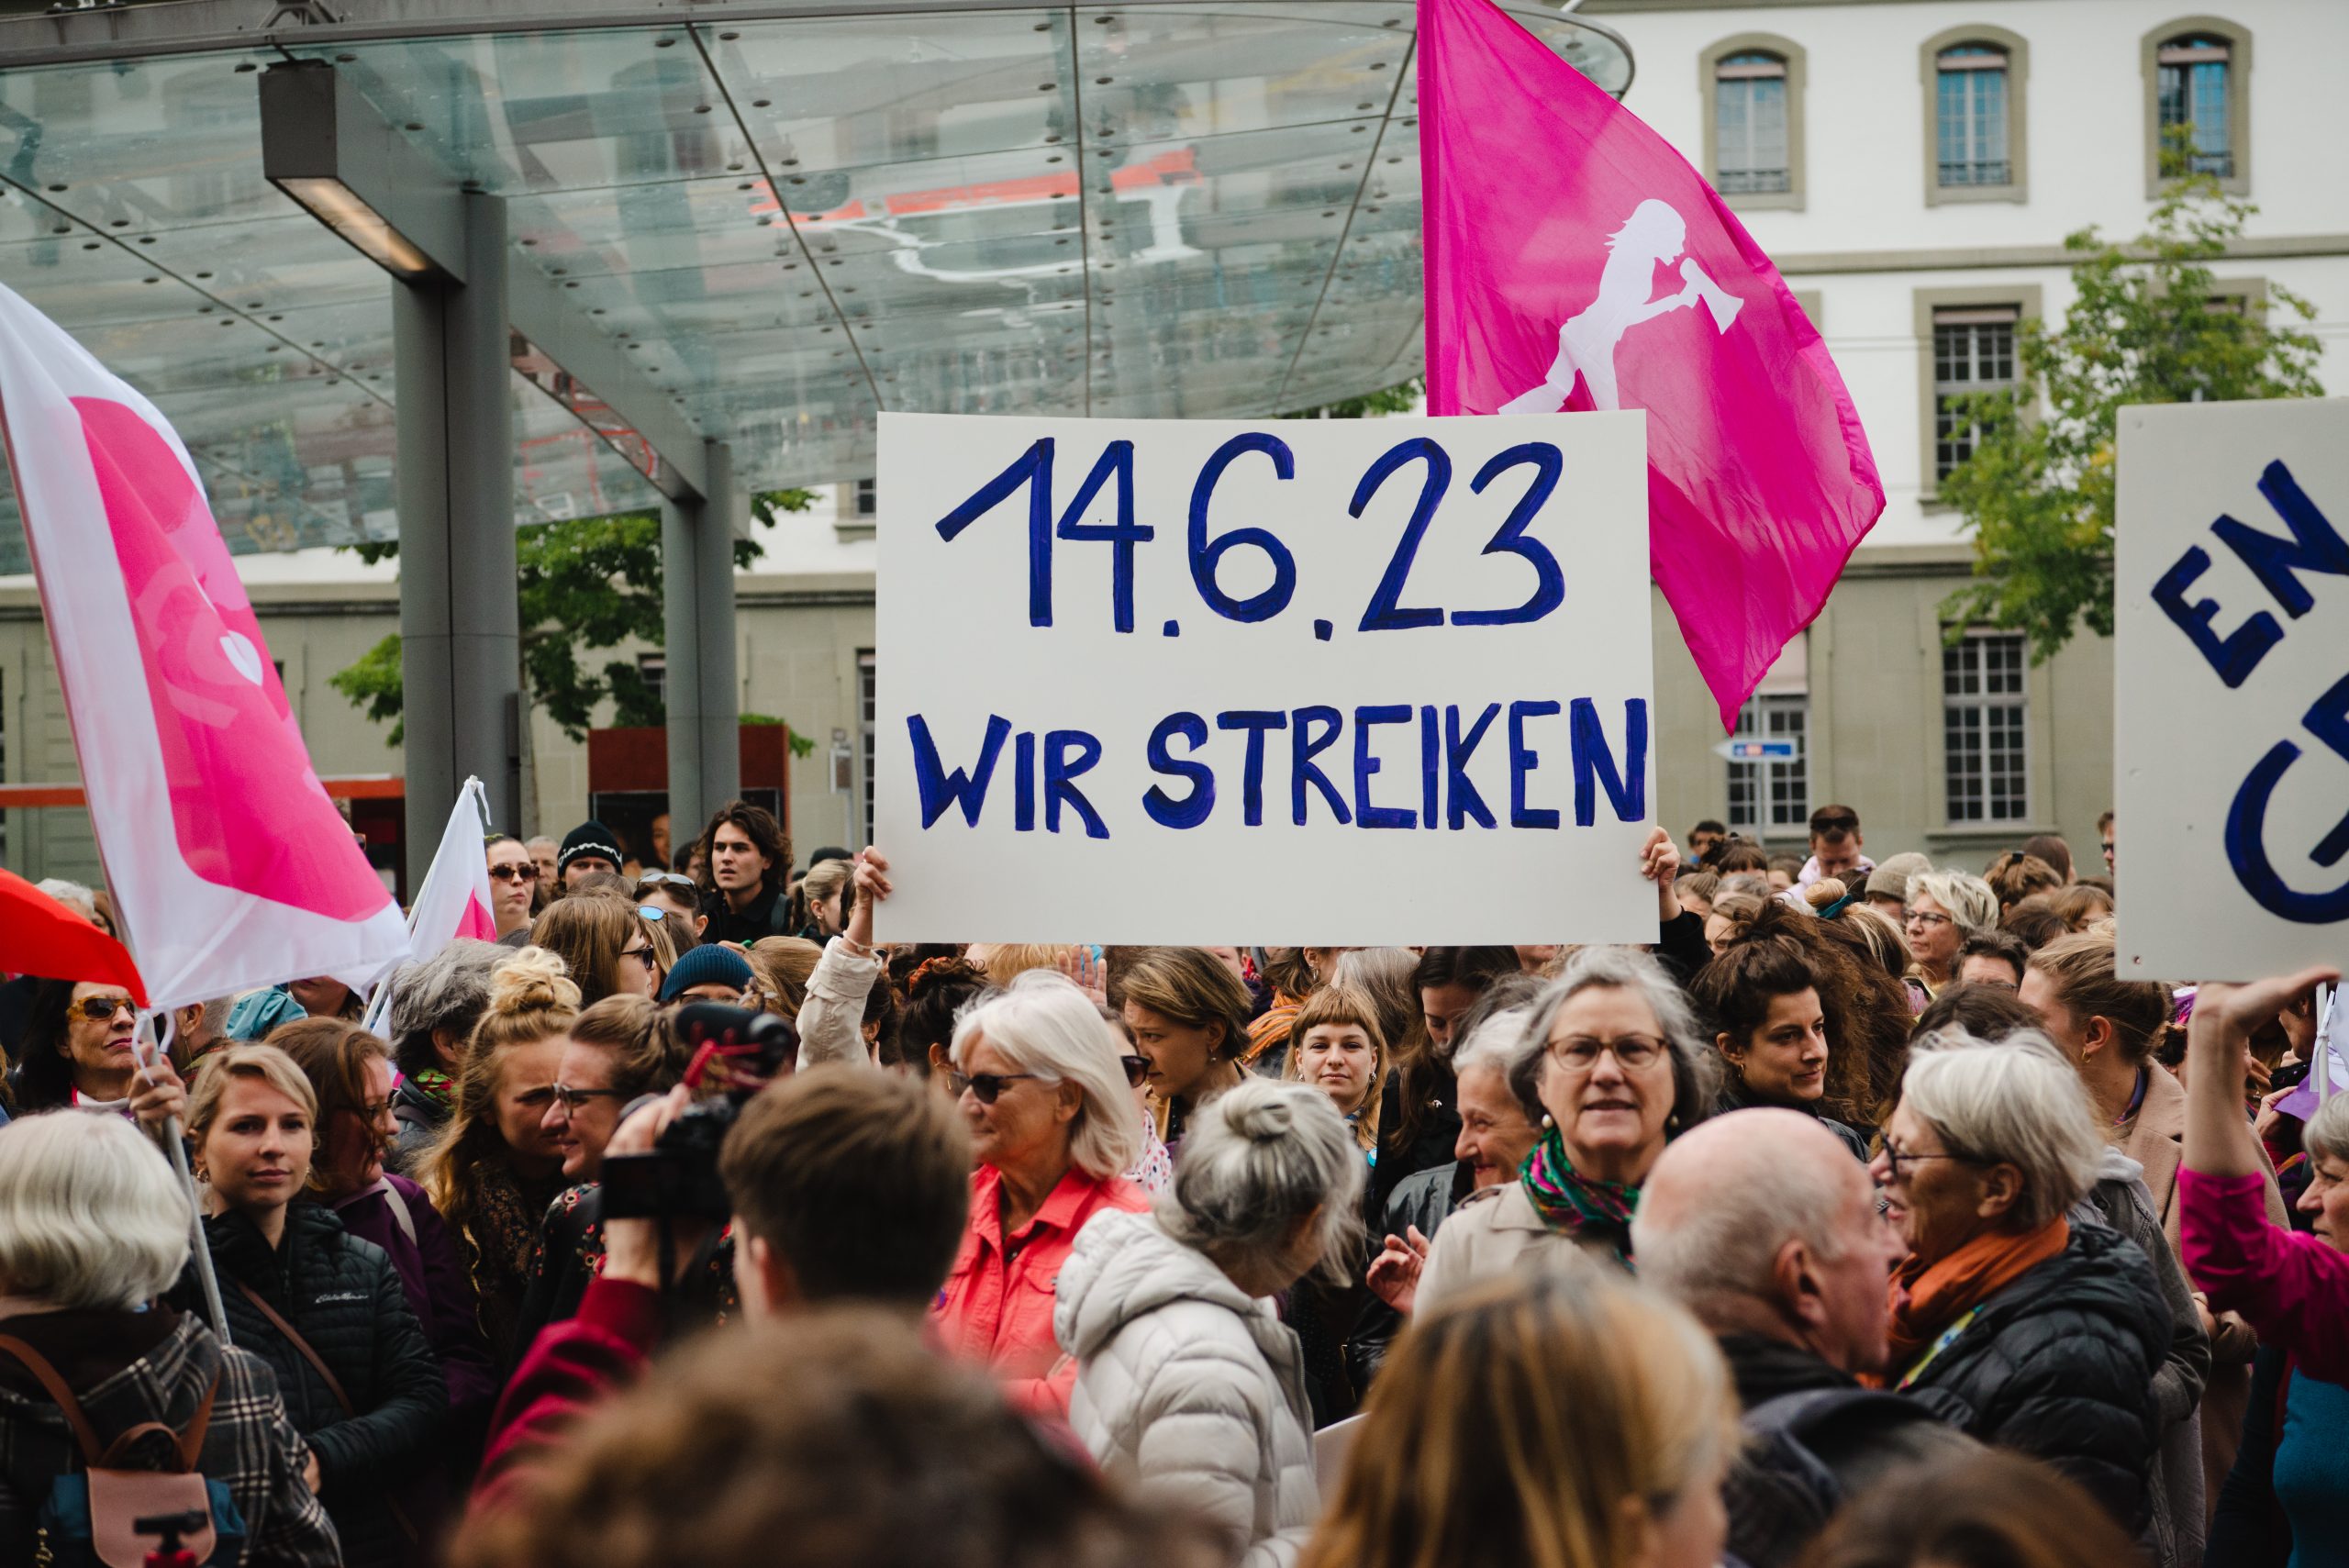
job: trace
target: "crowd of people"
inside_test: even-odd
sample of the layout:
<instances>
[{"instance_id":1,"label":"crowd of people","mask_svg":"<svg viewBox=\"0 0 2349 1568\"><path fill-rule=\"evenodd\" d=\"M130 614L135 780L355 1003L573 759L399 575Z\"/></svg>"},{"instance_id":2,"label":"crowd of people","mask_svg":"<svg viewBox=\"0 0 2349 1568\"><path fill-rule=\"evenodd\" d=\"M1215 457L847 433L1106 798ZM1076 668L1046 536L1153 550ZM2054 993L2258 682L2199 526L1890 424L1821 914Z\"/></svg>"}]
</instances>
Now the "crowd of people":
<instances>
[{"instance_id":1,"label":"crowd of people","mask_svg":"<svg viewBox=\"0 0 2349 1568\"><path fill-rule=\"evenodd\" d=\"M7 1125L0 1128L0 1563L110 1562L159 1515L185 1515L194 1564L684 1564L1661 1568L2310 1568L2349 1561L2349 1102L2316 1095L2326 971L2177 988L2117 972L2110 813L2098 876L2043 836L1969 869L1908 852L1872 862L1852 807L1814 813L1806 855L1774 855L1712 821L1643 847L1658 923L1646 947L1317 948L875 945L874 913L896 889L884 851L818 851L803 868L771 815L736 800L672 854L663 817L641 854L596 821L556 840L488 840L496 942L454 940L367 997L323 977L208 1001L150 1022L112 982L21 975L0 985ZM46 884L58 900L104 925L103 895ZM183 1139L201 1224L163 1147Z\"/></svg>"}]
</instances>

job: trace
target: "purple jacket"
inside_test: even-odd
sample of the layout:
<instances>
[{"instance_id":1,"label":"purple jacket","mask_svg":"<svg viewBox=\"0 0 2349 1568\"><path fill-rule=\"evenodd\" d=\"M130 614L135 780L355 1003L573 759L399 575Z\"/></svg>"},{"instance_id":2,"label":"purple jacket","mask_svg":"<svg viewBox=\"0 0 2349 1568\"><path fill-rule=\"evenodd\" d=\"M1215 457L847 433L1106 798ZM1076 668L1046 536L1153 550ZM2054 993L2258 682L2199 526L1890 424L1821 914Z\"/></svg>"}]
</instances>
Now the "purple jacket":
<instances>
[{"instance_id":1,"label":"purple jacket","mask_svg":"<svg viewBox=\"0 0 2349 1568\"><path fill-rule=\"evenodd\" d=\"M2222 1179L2183 1167L2176 1176L2181 1251L2188 1273L2207 1295L2213 1313L2232 1309L2252 1326L2264 1344L2278 1346L2290 1353L2300 1371L2318 1381L2349 1385L2349 1256L2312 1235L2278 1229L2266 1218L2263 1178L2256 1174Z\"/></svg>"},{"instance_id":2,"label":"purple jacket","mask_svg":"<svg viewBox=\"0 0 2349 1568\"><path fill-rule=\"evenodd\" d=\"M334 1206L347 1231L384 1248L399 1274L404 1294L445 1374L453 1430L478 1434L499 1392L500 1383L489 1347L479 1325L476 1296L451 1232L418 1185L404 1176L387 1173L373 1185Z\"/></svg>"}]
</instances>

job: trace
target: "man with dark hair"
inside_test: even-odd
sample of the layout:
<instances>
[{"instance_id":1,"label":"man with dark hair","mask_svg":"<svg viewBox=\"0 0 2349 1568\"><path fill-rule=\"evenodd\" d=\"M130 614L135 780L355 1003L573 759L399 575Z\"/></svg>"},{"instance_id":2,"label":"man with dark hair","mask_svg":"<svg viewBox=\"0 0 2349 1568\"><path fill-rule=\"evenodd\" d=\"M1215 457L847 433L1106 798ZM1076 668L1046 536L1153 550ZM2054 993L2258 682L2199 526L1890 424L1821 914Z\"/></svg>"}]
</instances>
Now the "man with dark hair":
<instances>
[{"instance_id":1,"label":"man with dark hair","mask_svg":"<svg viewBox=\"0 0 2349 1568\"><path fill-rule=\"evenodd\" d=\"M723 805L712 817L699 842L711 890L704 896L703 911L709 918L700 939L705 942L735 942L746 945L769 936L792 935L786 890L793 860L789 838L770 812L737 798Z\"/></svg>"},{"instance_id":2,"label":"man with dark hair","mask_svg":"<svg viewBox=\"0 0 2349 1568\"><path fill-rule=\"evenodd\" d=\"M1707 818L1699 821L1690 830L1688 837L1689 861L1684 871L1712 868L1717 852L1727 842L1728 831L1726 825L1716 819Z\"/></svg>"},{"instance_id":3,"label":"man with dark hair","mask_svg":"<svg viewBox=\"0 0 2349 1568\"><path fill-rule=\"evenodd\" d=\"M745 1318L760 1319L825 1303L874 1307L917 1323L942 1285L961 1243L967 1218L972 1162L968 1132L952 1105L912 1076L827 1065L777 1080L747 1104L723 1143L718 1166L733 1207L734 1273ZM472 1509L478 1515L510 1506L520 1482L594 1406L637 1381L661 1338L663 1262L654 1220L607 1218L605 1268L588 1285L575 1318L550 1326L529 1350L494 1415ZM650 1152L662 1129L691 1103L683 1086L625 1120L607 1146L606 1159ZM674 1225L679 1254L692 1255L703 1227L689 1220Z\"/></svg>"},{"instance_id":4,"label":"man with dark hair","mask_svg":"<svg viewBox=\"0 0 2349 1568\"><path fill-rule=\"evenodd\" d=\"M2019 988L2032 951L2020 937L2003 929L1987 929L1968 937L1961 946L1955 975L1960 982L2011 991Z\"/></svg>"},{"instance_id":5,"label":"man with dark hair","mask_svg":"<svg viewBox=\"0 0 2349 1568\"><path fill-rule=\"evenodd\" d=\"M2076 879L2074 859L2066 840L2055 834L2039 834L2028 838L2022 847L2024 854L2036 857L2052 866L2066 886Z\"/></svg>"},{"instance_id":6,"label":"man with dark hair","mask_svg":"<svg viewBox=\"0 0 2349 1568\"><path fill-rule=\"evenodd\" d=\"M1848 890L1864 886L1865 877L1876 869L1874 862L1862 852L1863 840L1857 811L1850 806L1829 804L1812 812L1809 825L1811 856L1797 878L1797 887L1807 888L1821 879L1831 877L1843 881Z\"/></svg>"},{"instance_id":7,"label":"man with dark hair","mask_svg":"<svg viewBox=\"0 0 2349 1568\"><path fill-rule=\"evenodd\" d=\"M2109 809L2100 815L2098 823L2101 852L2108 876L2115 874L2116 829L2116 813Z\"/></svg>"}]
</instances>

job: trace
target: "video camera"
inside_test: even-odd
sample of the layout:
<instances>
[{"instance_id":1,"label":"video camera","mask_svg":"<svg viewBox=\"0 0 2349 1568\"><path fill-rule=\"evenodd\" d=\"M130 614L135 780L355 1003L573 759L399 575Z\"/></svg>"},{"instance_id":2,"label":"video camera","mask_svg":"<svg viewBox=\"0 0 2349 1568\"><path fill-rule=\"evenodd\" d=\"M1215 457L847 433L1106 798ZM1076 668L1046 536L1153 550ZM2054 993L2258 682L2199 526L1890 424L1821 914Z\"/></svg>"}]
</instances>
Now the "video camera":
<instances>
[{"instance_id":1,"label":"video camera","mask_svg":"<svg viewBox=\"0 0 2349 1568\"><path fill-rule=\"evenodd\" d=\"M718 1152L743 1104L772 1080L793 1070L799 1041L792 1024L772 1014L713 1003L693 1003L681 1007L671 1023L681 1041L695 1050L685 1080L689 1088L708 1092L662 1130L652 1152L608 1157L602 1165L602 1213L605 1219L696 1218L720 1224L729 1218L732 1206L718 1171Z\"/></svg>"}]
</instances>

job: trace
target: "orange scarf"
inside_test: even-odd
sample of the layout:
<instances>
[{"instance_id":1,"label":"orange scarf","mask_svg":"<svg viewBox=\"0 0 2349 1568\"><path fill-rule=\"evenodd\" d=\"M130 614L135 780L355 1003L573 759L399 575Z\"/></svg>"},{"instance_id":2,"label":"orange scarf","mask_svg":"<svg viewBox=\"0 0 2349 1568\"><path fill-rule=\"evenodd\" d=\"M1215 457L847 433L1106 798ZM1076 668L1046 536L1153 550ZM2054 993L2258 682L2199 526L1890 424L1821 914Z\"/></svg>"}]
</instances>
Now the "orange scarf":
<instances>
[{"instance_id":1,"label":"orange scarf","mask_svg":"<svg viewBox=\"0 0 2349 1568\"><path fill-rule=\"evenodd\" d=\"M1935 1338L1965 1313L1978 1307L2035 1267L2065 1251L2069 1240L2069 1221L2060 1215L2042 1229L2021 1236L1998 1231L1981 1234L1930 1266L1912 1254L1895 1270L1889 1287L1888 1355L1886 1373L1862 1380L1880 1388L1895 1383L1932 1348Z\"/></svg>"}]
</instances>

